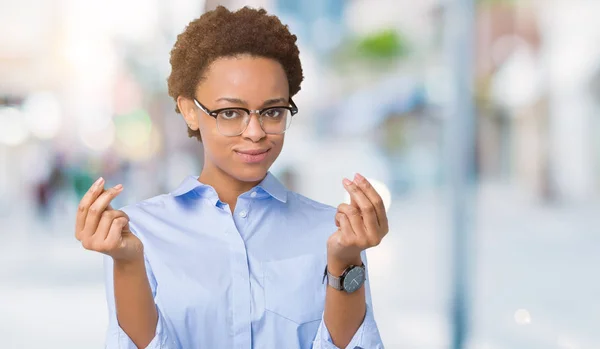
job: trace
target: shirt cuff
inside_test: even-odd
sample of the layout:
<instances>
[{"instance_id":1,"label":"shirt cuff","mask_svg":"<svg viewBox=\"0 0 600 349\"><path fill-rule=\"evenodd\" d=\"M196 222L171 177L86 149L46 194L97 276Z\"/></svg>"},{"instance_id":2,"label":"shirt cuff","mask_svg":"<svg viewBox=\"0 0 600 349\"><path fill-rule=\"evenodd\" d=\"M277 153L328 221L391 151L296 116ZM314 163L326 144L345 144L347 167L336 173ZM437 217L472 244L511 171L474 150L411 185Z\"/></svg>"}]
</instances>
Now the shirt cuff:
<instances>
[{"instance_id":1,"label":"shirt cuff","mask_svg":"<svg viewBox=\"0 0 600 349\"><path fill-rule=\"evenodd\" d=\"M367 304L365 318L348 345L343 349L384 349L378 329L374 319L373 313L369 304ZM313 344L313 349L341 349L333 344L329 331L326 326L324 319L322 319Z\"/></svg>"},{"instance_id":2,"label":"shirt cuff","mask_svg":"<svg viewBox=\"0 0 600 349\"><path fill-rule=\"evenodd\" d=\"M158 315L158 320L156 328L155 336L145 349L175 349L176 347L169 339L163 323L163 318L157 307ZM131 339L119 325L117 324L115 331L117 332L112 335L113 340L107 343L106 349L138 349ZM110 342L114 343L111 346Z\"/></svg>"}]
</instances>

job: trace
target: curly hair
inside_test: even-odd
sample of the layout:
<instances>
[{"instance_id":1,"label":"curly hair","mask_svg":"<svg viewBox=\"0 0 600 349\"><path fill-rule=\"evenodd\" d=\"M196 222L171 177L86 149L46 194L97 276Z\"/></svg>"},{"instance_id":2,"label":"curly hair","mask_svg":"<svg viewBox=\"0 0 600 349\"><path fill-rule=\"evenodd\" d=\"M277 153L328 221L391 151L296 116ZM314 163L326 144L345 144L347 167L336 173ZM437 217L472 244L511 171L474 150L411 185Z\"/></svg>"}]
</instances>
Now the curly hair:
<instances>
[{"instance_id":1,"label":"curly hair","mask_svg":"<svg viewBox=\"0 0 600 349\"><path fill-rule=\"evenodd\" d=\"M290 33L287 25L282 24L278 17L272 15L268 15L266 10L245 7L233 12L222 6L218 6L215 10L207 12L198 18L189 23L185 30L178 36L170 55L171 73L168 79L168 93L176 101L179 96L190 98L194 97L197 84L203 80L205 71L210 64L219 58L247 54L254 56L274 59L282 65L288 80L290 97L294 96L300 89L303 76L296 36ZM200 131L188 128L188 137L195 137L201 142ZM177 105L174 111L181 113Z\"/></svg>"}]
</instances>

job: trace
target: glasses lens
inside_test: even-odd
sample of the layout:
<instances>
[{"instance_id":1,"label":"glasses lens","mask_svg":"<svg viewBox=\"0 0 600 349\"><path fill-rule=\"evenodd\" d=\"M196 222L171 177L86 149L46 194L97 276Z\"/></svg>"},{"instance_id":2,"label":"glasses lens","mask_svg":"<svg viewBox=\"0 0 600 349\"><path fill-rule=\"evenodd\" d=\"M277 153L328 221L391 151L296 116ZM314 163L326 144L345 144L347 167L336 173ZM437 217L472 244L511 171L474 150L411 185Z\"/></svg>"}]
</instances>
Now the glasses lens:
<instances>
[{"instance_id":1,"label":"glasses lens","mask_svg":"<svg viewBox=\"0 0 600 349\"><path fill-rule=\"evenodd\" d=\"M232 108L220 111L217 115L217 127L220 133L226 136L237 136L244 132L249 122L250 118L249 114L244 110ZM286 108L270 108L263 111L261 115L261 125L265 133L270 134L282 134L288 129L291 123L291 112Z\"/></svg>"},{"instance_id":2,"label":"glasses lens","mask_svg":"<svg viewBox=\"0 0 600 349\"><path fill-rule=\"evenodd\" d=\"M228 109L222 111L218 113L217 118L217 126L219 131L224 135L229 136L238 135L242 133L246 126L249 116L246 111L238 109Z\"/></svg>"},{"instance_id":3,"label":"glasses lens","mask_svg":"<svg viewBox=\"0 0 600 349\"><path fill-rule=\"evenodd\" d=\"M262 119L262 126L265 133L274 134L281 134L287 130L291 123L291 115L290 111L286 108L269 108L261 113Z\"/></svg>"}]
</instances>

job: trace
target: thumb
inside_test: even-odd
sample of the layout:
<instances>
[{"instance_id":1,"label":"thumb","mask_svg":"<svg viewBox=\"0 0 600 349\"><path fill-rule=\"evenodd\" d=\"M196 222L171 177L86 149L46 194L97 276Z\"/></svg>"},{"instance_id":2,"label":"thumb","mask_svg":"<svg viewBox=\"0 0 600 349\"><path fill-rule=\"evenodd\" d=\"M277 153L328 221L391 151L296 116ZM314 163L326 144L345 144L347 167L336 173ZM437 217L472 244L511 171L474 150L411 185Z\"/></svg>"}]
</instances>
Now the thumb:
<instances>
[{"instance_id":1,"label":"thumb","mask_svg":"<svg viewBox=\"0 0 600 349\"><path fill-rule=\"evenodd\" d=\"M340 228L341 226L340 224L342 213L341 213L338 211L335 216L335 223L336 227Z\"/></svg>"},{"instance_id":2,"label":"thumb","mask_svg":"<svg viewBox=\"0 0 600 349\"><path fill-rule=\"evenodd\" d=\"M338 228L334 233L329 236L328 241L328 246L330 247L334 247L339 245L341 240L342 234L342 233L341 229Z\"/></svg>"},{"instance_id":3,"label":"thumb","mask_svg":"<svg viewBox=\"0 0 600 349\"><path fill-rule=\"evenodd\" d=\"M129 221L128 221L123 225L122 232L128 233L132 233L130 229Z\"/></svg>"}]
</instances>

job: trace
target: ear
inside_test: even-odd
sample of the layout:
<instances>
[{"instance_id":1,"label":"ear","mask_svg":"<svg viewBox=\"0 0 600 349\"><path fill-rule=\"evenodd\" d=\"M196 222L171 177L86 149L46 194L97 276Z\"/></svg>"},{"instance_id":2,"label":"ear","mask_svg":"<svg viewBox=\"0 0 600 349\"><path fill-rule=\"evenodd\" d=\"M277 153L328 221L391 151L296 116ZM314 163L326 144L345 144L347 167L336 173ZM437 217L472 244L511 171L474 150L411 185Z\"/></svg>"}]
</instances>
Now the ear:
<instances>
[{"instance_id":1,"label":"ear","mask_svg":"<svg viewBox=\"0 0 600 349\"><path fill-rule=\"evenodd\" d=\"M179 110L182 114L184 120L190 129L194 130L198 130L199 126L198 123L197 112L197 108L192 100L188 98L182 96L178 96L177 101L177 105Z\"/></svg>"}]
</instances>

